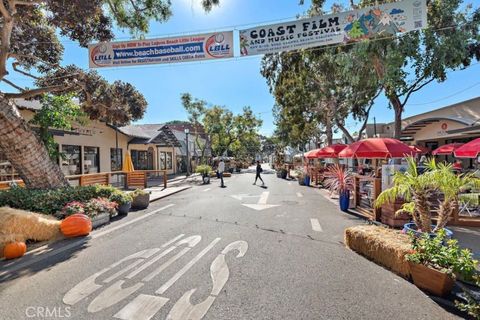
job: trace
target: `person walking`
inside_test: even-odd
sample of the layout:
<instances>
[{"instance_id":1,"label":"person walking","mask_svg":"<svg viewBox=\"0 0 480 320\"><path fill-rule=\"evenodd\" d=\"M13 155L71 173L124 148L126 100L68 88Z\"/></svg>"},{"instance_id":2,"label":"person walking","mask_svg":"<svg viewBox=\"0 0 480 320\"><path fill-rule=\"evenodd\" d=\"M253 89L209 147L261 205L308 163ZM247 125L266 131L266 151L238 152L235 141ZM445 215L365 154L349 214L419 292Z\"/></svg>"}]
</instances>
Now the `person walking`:
<instances>
[{"instance_id":1,"label":"person walking","mask_svg":"<svg viewBox=\"0 0 480 320\"><path fill-rule=\"evenodd\" d=\"M219 174L220 180L221 178L221 188L225 188L223 177L223 174L225 170L225 163L223 159L223 157L218 164L218 168L217 170Z\"/></svg>"},{"instance_id":2,"label":"person walking","mask_svg":"<svg viewBox=\"0 0 480 320\"><path fill-rule=\"evenodd\" d=\"M254 181L253 185L256 185L257 179L260 179L262 182L262 186L266 185L265 184L263 180L260 175L263 170L261 165L259 161L257 161L256 171L255 182Z\"/></svg>"}]
</instances>

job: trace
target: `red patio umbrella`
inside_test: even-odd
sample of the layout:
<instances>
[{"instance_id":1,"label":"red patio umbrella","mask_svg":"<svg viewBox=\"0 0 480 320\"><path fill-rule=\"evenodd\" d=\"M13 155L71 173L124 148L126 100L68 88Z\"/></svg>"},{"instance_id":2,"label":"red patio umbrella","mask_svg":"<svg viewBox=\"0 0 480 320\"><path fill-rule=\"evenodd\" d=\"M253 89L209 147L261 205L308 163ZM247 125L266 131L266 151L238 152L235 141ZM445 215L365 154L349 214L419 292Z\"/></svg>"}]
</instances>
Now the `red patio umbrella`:
<instances>
[{"instance_id":1,"label":"red patio umbrella","mask_svg":"<svg viewBox=\"0 0 480 320\"><path fill-rule=\"evenodd\" d=\"M415 153L409 146L398 140L387 138L372 138L359 141L352 144L339 153L339 158L365 158L374 159L397 158L401 158L407 155L414 155Z\"/></svg>"},{"instance_id":2,"label":"red patio umbrella","mask_svg":"<svg viewBox=\"0 0 480 320\"><path fill-rule=\"evenodd\" d=\"M309 151L304 154L304 157L308 159L315 159L319 157L316 156L316 152L317 152L321 149L317 149Z\"/></svg>"},{"instance_id":3,"label":"red patio umbrella","mask_svg":"<svg viewBox=\"0 0 480 320\"><path fill-rule=\"evenodd\" d=\"M432 152L433 155L450 155L454 153L454 151L463 145L462 143L450 143L452 144L447 144L442 146L438 148L433 151Z\"/></svg>"},{"instance_id":4,"label":"red patio umbrella","mask_svg":"<svg viewBox=\"0 0 480 320\"><path fill-rule=\"evenodd\" d=\"M479 156L480 150L480 138L479 138L465 144L462 146L456 149L454 152L455 157L460 158L476 158Z\"/></svg>"},{"instance_id":5,"label":"red patio umbrella","mask_svg":"<svg viewBox=\"0 0 480 320\"><path fill-rule=\"evenodd\" d=\"M332 144L334 145L327 146L318 150L315 155L319 158L338 158L338 154L348 146L344 144Z\"/></svg>"},{"instance_id":6,"label":"red patio umbrella","mask_svg":"<svg viewBox=\"0 0 480 320\"><path fill-rule=\"evenodd\" d=\"M415 145L411 145L413 146L409 146L415 153L420 154L426 154L430 152L431 151L427 148L422 146Z\"/></svg>"}]
</instances>

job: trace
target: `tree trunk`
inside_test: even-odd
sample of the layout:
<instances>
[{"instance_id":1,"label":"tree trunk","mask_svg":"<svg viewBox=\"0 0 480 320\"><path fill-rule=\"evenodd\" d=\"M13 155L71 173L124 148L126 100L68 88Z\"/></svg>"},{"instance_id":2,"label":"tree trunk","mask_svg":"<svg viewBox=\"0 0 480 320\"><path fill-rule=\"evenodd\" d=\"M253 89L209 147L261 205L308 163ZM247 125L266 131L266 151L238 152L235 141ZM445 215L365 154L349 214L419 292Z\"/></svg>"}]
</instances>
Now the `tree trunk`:
<instances>
[{"instance_id":1,"label":"tree trunk","mask_svg":"<svg viewBox=\"0 0 480 320\"><path fill-rule=\"evenodd\" d=\"M327 145L332 145L333 143L333 131L331 118L330 118L328 119L327 119L325 124L326 130Z\"/></svg>"},{"instance_id":2,"label":"tree trunk","mask_svg":"<svg viewBox=\"0 0 480 320\"><path fill-rule=\"evenodd\" d=\"M58 165L51 161L47 150L44 145L34 133L26 122L21 116L17 108L11 101L0 95L0 152L4 153L7 159L19 174L27 188L37 188L42 189L68 186L68 183Z\"/></svg>"},{"instance_id":3,"label":"tree trunk","mask_svg":"<svg viewBox=\"0 0 480 320\"><path fill-rule=\"evenodd\" d=\"M394 96L389 98L390 101L394 110L395 117L394 120L394 138L396 139L400 139L402 134L402 119L403 107L397 95Z\"/></svg>"}]
</instances>

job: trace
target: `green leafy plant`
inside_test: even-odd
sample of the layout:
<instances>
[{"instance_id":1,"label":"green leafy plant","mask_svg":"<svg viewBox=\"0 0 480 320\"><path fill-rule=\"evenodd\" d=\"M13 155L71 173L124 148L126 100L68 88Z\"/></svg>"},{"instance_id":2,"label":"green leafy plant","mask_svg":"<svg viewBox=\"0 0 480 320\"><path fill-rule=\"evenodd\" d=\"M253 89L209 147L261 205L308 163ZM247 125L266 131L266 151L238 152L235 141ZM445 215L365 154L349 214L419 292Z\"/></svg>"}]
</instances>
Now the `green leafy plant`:
<instances>
[{"instance_id":1,"label":"green leafy plant","mask_svg":"<svg viewBox=\"0 0 480 320\"><path fill-rule=\"evenodd\" d=\"M209 175L212 170L212 167L207 165L198 165L196 169L196 173L198 173L202 175L202 176Z\"/></svg>"},{"instance_id":2,"label":"green leafy plant","mask_svg":"<svg viewBox=\"0 0 480 320\"><path fill-rule=\"evenodd\" d=\"M98 197L100 198L96 198L92 199L85 204L85 212L88 216L93 217L94 217L99 214L103 213L107 213L111 216L115 215L116 213L117 203L110 201L106 198L104 198Z\"/></svg>"},{"instance_id":3,"label":"green leafy plant","mask_svg":"<svg viewBox=\"0 0 480 320\"><path fill-rule=\"evenodd\" d=\"M138 196L144 195L148 195L150 193L148 192L147 192L141 189L137 189L133 191L130 195L134 198Z\"/></svg>"},{"instance_id":4,"label":"green leafy plant","mask_svg":"<svg viewBox=\"0 0 480 320\"><path fill-rule=\"evenodd\" d=\"M472 293L468 288L461 284L460 285L464 293L465 298L466 302L461 302L457 300L455 302L456 307L460 310L466 312L475 319L480 319L480 300L479 302L477 297L477 300ZM480 275L476 274L473 278L475 282L477 287L480 287Z\"/></svg>"},{"instance_id":5,"label":"green leafy plant","mask_svg":"<svg viewBox=\"0 0 480 320\"><path fill-rule=\"evenodd\" d=\"M132 202L133 200L132 196L125 192L119 191L117 192L112 194L109 198L109 200L118 204L118 206L121 206Z\"/></svg>"},{"instance_id":6,"label":"green leafy plant","mask_svg":"<svg viewBox=\"0 0 480 320\"><path fill-rule=\"evenodd\" d=\"M83 203L77 201L73 201L68 203L63 207L62 211L57 214L58 218L62 219L73 214L78 214L76 213L84 214L85 212L85 207Z\"/></svg>"},{"instance_id":7,"label":"green leafy plant","mask_svg":"<svg viewBox=\"0 0 480 320\"><path fill-rule=\"evenodd\" d=\"M475 273L478 261L474 259L472 252L468 249L463 249L459 247L457 240L446 238L446 233L443 229L438 231L437 235L433 237L425 233L419 238L412 233L410 233L412 244L412 252L406 255L407 260L415 263L424 265L446 273L454 277L457 275L467 280L471 280Z\"/></svg>"},{"instance_id":8,"label":"green leafy plant","mask_svg":"<svg viewBox=\"0 0 480 320\"><path fill-rule=\"evenodd\" d=\"M111 186L92 185L94 186L83 186L69 187L54 189L29 189L18 187L14 187L8 190L0 191L0 206L7 206L14 208L26 210L44 214L53 215L61 211L66 204L73 201L76 201L84 203L93 198L108 198L119 190Z\"/></svg>"}]
</instances>

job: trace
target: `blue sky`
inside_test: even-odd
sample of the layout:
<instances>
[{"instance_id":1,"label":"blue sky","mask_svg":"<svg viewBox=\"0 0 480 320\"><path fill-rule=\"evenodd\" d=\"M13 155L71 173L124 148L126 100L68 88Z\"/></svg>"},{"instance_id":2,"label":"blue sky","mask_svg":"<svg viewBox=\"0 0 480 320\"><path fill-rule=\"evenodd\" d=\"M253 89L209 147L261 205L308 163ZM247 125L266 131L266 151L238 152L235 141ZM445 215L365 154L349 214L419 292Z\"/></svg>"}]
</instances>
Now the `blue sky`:
<instances>
[{"instance_id":1,"label":"blue sky","mask_svg":"<svg viewBox=\"0 0 480 320\"><path fill-rule=\"evenodd\" d=\"M261 55L247 58L236 58L224 61L187 63L183 64L157 65L103 69L99 71L110 82L118 79L132 83L144 94L149 104L145 117L140 123L159 123L177 119L182 120L187 118L180 102L181 93L188 92L213 104L225 105L235 112L240 112L243 106L250 106L264 121L261 133L269 135L274 131L273 117L271 112L274 101L270 94L264 78L260 74ZM173 0L173 17L166 23L152 23L148 38L234 29L238 30L252 25L292 19L297 15L307 10L309 6L309 0L302 6L298 5L299 0L223 0L221 6L214 9L206 15L200 8L200 0ZM446 82L442 84L433 83L412 97L406 108L405 116L413 115L474 97L480 96L480 63L466 70L452 72ZM65 47L64 64L72 63L84 68L88 68L87 50L80 47L75 43L66 39L62 42ZM391 122L393 117L393 112L387 108L388 104L385 98L380 97L376 102L372 112L378 122ZM130 39L130 34L116 31L118 40ZM354 122L349 120L347 125L353 133L357 126ZM480 0L473 0L474 7L480 6ZM339 2L348 3L344 0Z\"/></svg>"}]
</instances>

